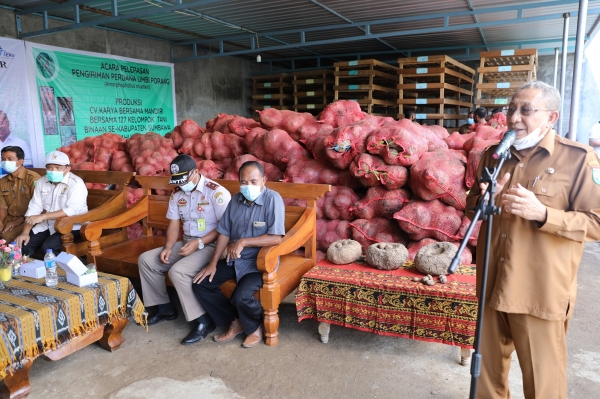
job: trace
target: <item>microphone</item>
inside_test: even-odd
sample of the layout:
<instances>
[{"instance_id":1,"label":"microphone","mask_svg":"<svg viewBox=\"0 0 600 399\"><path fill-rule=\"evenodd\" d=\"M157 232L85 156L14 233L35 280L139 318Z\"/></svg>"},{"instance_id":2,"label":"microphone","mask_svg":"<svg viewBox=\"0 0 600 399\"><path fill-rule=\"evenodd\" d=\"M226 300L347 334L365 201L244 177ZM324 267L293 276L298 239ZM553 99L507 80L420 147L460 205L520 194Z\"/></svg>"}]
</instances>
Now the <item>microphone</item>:
<instances>
[{"instance_id":1,"label":"microphone","mask_svg":"<svg viewBox=\"0 0 600 399\"><path fill-rule=\"evenodd\" d=\"M516 138L516 131L514 130L508 130L504 135L497 148L493 155L493 159L498 159L500 155L501 155L510 148L510 147L514 142Z\"/></svg>"}]
</instances>

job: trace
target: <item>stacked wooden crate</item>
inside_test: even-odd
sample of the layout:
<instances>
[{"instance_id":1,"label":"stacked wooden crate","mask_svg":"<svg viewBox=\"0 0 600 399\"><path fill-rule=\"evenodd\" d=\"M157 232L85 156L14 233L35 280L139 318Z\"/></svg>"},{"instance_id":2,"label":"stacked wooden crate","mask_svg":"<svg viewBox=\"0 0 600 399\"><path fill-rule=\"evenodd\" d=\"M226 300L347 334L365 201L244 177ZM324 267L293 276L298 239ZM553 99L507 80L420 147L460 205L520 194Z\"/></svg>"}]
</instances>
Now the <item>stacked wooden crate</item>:
<instances>
[{"instance_id":1,"label":"stacked wooden crate","mask_svg":"<svg viewBox=\"0 0 600 399\"><path fill-rule=\"evenodd\" d=\"M520 50L508 50L485 52L480 53L480 65L478 69L478 81L476 85L476 97L475 101L476 107L482 106L490 109L503 107L509 103L511 98L519 87L528 82L536 80L537 66L537 49L522 49Z\"/></svg>"},{"instance_id":2,"label":"stacked wooden crate","mask_svg":"<svg viewBox=\"0 0 600 399\"><path fill-rule=\"evenodd\" d=\"M335 84L334 88L335 92L334 97L335 100L356 100L360 105L362 110L370 114L395 117L397 113L397 101L398 91L396 87L398 83L397 67L372 59L358 60L334 63L335 69Z\"/></svg>"},{"instance_id":3,"label":"stacked wooden crate","mask_svg":"<svg viewBox=\"0 0 600 399\"><path fill-rule=\"evenodd\" d=\"M293 94L294 100L294 110L297 112L309 112L317 115L325 106L333 101L334 95L333 87L334 83L333 70L313 70L311 71L302 71L293 73L294 78L293 81L294 90Z\"/></svg>"},{"instance_id":4,"label":"stacked wooden crate","mask_svg":"<svg viewBox=\"0 0 600 399\"><path fill-rule=\"evenodd\" d=\"M253 77L253 110L256 111L272 108L282 110L292 109L294 104L293 97L294 86L293 85L293 75L282 73L276 74L258 75Z\"/></svg>"},{"instance_id":5,"label":"stacked wooden crate","mask_svg":"<svg viewBox=\"0 0 600 399\"><path fill-rule=\"evenodd\" d=\"M403 118L405 110L409 108L416 109L416 119L420 122L424 121L433 122L441 126L458 127L460 120L465 119L472 105L474 77L476 71L444 54L434 56L427 56L404 58L398 60L399 66L398 71L399 79L398 90L399 118ZM443 122L452 120L456 122Z\"/></svg>"}]
</instances>

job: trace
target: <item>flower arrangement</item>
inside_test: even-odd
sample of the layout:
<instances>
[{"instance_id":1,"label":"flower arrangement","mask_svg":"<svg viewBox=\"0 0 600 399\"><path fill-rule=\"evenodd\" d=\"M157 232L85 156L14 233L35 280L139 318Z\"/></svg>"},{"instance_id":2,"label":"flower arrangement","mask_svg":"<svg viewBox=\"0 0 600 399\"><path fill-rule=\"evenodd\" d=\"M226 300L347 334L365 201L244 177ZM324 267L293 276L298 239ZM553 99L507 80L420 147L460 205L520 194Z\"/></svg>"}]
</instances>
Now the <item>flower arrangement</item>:
<instances>
[{"instance_id":1,"label":"flower arrangement","mask_svg":"<svg viewBox=\"0 0 600 399\"><path fill-rule=\"evenodd\" d=\"M15 262L22 262L22 256L19 247L12 244L7 244L6 240L0 239L0 281L9 281L12 276L12 267Z\"/></svg>"}]
</instances>

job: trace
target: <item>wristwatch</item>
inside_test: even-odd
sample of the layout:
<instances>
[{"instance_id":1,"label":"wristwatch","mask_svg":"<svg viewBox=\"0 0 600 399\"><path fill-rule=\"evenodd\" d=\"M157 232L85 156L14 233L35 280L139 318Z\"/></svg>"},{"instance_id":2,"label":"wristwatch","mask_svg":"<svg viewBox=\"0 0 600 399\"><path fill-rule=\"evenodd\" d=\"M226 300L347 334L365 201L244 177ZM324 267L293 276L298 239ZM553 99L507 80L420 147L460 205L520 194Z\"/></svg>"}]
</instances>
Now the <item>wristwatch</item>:
<instances>
[{"instance_id":1,"label":"wristwatch","mask_svg":"<svg viewBox=\"0 0 600 399\"><path fill-rule=\"evenodd\" d=\"M198 238L198 249L202 249L204 248L204 244L202 240L200 239L202 238Z\"/></svg>"}]
</instances>

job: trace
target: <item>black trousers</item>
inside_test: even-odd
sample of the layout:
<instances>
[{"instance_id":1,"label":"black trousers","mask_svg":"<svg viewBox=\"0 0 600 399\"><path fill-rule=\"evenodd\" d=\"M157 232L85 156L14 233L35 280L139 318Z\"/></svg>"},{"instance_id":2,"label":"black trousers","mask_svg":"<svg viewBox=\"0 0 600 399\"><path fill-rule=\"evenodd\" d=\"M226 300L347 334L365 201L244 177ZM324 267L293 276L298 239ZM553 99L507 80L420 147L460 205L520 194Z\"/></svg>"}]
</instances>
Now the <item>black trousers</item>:
<instances>
[{"instance_id":1,"label":"black trousers","mask_svg":"<svg viewBox=\"0 0 600 399\"><path fill-rule=\"evenodd\" d=\"M234 266L227 266L225 260L220 260L217 264L217 269L211 283L208 277L204 278L200 284L192 284L194 293L200 303L218 326L228 325L234 320L239 318L247 336L256 331L262 322L263 318L263 311L260 302L254 295L262 286L262 273L258 272L249 273L245 275L236 283L236 287L229 301L219 288L226 281L236 278Z\"/></svg>"},{"instance_id":2,"label":"black trousers","mask_svg":"<svg viewBox=\"0 0 600 399\"><path fill-rule=\"evenodd\" d=\"M29 236L30 238L28 244L23 246L22 250L22 254L30 257L41 247L42 252L45 256L47 249L52 249L55 255L60 254L62 246L61 235L58 231L51 235L49 230L45 230L45 231L37 233L30 231ZM79 230L73 230L72 233L75 240L80 240L80 234Z\"/></svg>"}]
</instances>

